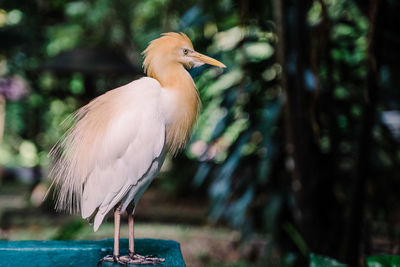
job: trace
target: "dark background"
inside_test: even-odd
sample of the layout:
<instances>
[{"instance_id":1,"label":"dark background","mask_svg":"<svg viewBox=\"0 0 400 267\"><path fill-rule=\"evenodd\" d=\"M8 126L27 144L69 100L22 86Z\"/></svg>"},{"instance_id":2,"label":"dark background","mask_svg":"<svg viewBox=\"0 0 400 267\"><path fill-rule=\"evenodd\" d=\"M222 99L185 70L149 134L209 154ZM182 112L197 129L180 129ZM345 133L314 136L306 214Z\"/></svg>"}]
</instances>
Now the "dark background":
<instances>
[{"instance_id":1,"label":"dark background","mask_svg":"<svg viewBox=\"0 0 400 267\"><path fill-rule=\"evenodd\" d=\"M203 107L192 137L186 149L175 158L168 158L162 171L139 205L137 215L139 237L175 239L181 243L185 259L189 266L306 266L319 255L336 259L351 266L363 266L367 256L383 254L399 254L400 122L400 79L398 63L400 59L399 2L394 0L353 1L349 0L265 1L120 0L76 1L52 0L12 1L0 0L0 136L4 132L0 149L0 239L95 239L112 237L112 223L105 223L95 235L81 218L53 213L51 201L41 202L50 182L47 177L49 161L46 155L65 130L58 125L72 112L100 94L143 75L141 53L151 40L168 31L183 31L190 37L196 50L221 60L228 67L223 70L206 66L191 71L201 96Z\"/></svg>"}]
</instances>

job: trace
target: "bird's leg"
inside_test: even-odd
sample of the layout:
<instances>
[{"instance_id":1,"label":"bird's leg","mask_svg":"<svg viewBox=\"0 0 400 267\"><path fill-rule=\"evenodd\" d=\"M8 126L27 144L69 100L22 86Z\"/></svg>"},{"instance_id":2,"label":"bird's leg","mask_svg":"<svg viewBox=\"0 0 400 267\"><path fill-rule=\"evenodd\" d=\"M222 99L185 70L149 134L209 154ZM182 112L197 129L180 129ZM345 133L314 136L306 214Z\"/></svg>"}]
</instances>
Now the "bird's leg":
<instances>
[{"instance_id":1,"label":"bird's leg","mask_svg":"<svg viewBox=\"0 0 400 267\"><path fill-rule=\"evenodd\" d=\"M165 261L165 259L163 258L158 258L154 255L144 256L138 255L140 254L135 253L134 246L134 229L133 206L129 206L127 209L128 216L129 236L129 254L130 255L121 257L122 258L120 259L129 264L138 264L155 265L159 264Z\"/></svg>"},{"instance_id":2,"label":"bird's leg","mask_svg":"<svg viewBox=\"0 0 400 267\"><path fill-rule=\"evenodd\" d=\"M134 222L133 213L133 209L130 209L130 211L128 211L128 218L129 236L129 256L131 256L135 254L134 245Z\"/></svg>"},{"instance_id":3,"label":"bird's leg","mask_svg":"<svg viewBox=\"0 0 400 267\"><path fill-rule=\"evenodd\" d=\"M122 265L126 266L126 262L122 261L120 258L119 249L120 229L120 212L122 207L120 202L114 209L114 244L113 255L108 255L103 258L99 261L98 266L99 266L105 262L105 261L110 262L115 262Z\"/></svg>"},{"instance_id":4,"label":"bird's leg","mask_svg":"<svg viewBox=\"0 0 400 267\"><path fill-rule=\"evenodd\" d=\"M120 230L120 218L121 204L117 204L119 205L115 208L114 215L114 245L113 254L115 257L119 257L119 248Z\"/></svg>"}]
</instances>

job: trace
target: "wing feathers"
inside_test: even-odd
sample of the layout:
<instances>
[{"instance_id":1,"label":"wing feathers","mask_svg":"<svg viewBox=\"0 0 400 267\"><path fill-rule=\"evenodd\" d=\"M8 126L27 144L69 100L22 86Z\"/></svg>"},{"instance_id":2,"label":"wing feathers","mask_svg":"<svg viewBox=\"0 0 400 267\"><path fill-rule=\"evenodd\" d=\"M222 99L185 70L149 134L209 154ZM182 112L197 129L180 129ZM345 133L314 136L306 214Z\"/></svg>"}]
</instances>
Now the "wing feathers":
<instances>
[{"instance_id":1,"label":"wing feathers","mask_svg":"<svg viewBox=\"0 0 400 267\"><path fill-rule=\"evenodd\" d=\"M127 85L110 91L94 100L76 112L71 118L76 122L67 132L61 141L57 143L50 153L53 163L50 175L54 179L54 183L58 188L56 206L58 210L65 210L69 212L77 212L82 211L82 216L86 218L91 216L99 206L102 213L117 199L128 190L130 185L141 177L151 165L154 158L158 157L163 149L165 136L165 121L159 109L160 93L161 87L156 80L149 78L143 78Z\"/></svg>"}]
</instances>

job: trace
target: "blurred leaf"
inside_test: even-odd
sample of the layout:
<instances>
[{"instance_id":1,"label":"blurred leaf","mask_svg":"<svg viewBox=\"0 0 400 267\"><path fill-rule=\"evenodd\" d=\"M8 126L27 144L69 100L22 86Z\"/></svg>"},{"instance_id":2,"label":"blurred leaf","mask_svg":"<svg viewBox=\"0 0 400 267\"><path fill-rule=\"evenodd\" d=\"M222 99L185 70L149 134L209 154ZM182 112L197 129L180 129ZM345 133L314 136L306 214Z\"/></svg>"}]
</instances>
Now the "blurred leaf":
<instances>
[{"instance_id":1,"label":"blurred leaf","mask_svg":"<svg viewBox=\"0 0 400 267\"><path fill-rule=\"evenodd\" d=\"M269 58L273 55L274 51L274 49L269 43L265 42L258 42L256 43L246 43L244 46L244 50L247 56L251 62L258 62Z\"/></svg>"},{"instance_id":2,"label":"blurred leaf","mask_svg":"<svg viewBox=\"0 0 400 267\"><path fill-rule=\"evenodd\" d=\"M72 77L70 83L70 91L74 94L81 94L84 90L84 86L83 75L79 73L75 73Z\"/></svg>"},{"instance_id":3,"label":"blurred leaf","mask_svg":"<svg viewBox=\"0 0 400 267\"><path fill-rule=\"evenodd\" d=\"M313 1L313 5L312 6L308 12L308 18L307 18L310 25L316 25L320 23L322 18L322 7L319 1Z\"/></svg>"},{"instance_id":4,"label":"blurred leaf","mask_svg":"<svg viewBox=\"0 0 400 267\"><path fill-rule=\"evenodd\" d=\"M54 56L63 51L73 48L78 44L83 33L83 30L81 26L76 24L65 24L67 25L62 25L49 29L48 34L50 40L51 40L48 44L46 48L47 54L49 56Z\"/></svg>"},{"instance_id":5,"label":"blurred leaf","mask_svg":"<svg viewBox=\"0 0 400 267\"><path fill-rule=\"evenodd\" d=\"M400 267L400 256L390 255L378 255L376 256L371 256L366 258L367 267Z\"/></svg>"},{"instance_id":6,"label":"blurred leaf","mask_svg":"<svg viewBox=\"0 0 400 267\"><path fill-rule=\"evenodd\" d=\"M187 27L192 26L193 26L197 25L195 24L200 22L199 17L201 16L201 12L200 8L196 5L195 6L186 11L186 12L182 17L180 21L180 28L183 29L187 29Z\"/></svg>"},{"instance_id":7,"label":"blurred leaf","mask_svg":"<svg viewBox=\"0 0 400 267\"><path fill-rule=\"evenodd\" d=\"M246 223L250 223L246 215L246 212L248 208L254 197L254 189L250 186L243 195L235 201L232 202L229 206L226 211L225 211L227 215L231 216L233 218L231 222L231 224L235 227L239 228L243 228Z\"/></svg>"},{"instance_id":8,"label":"blurred leaf","mask_svg":"<svg viewBox=\"0 0 400 267\"><path fill-rule=\"evenodd\" d=\"M217 46L219 50L226 51L231 50L235 47L236 47L239 42L245 37L245 29L237 26L230 29L216 34L215 37L216 46Z\"/></svg>"},{"instance_id":9,"label":"blurred leaf","mask_svg":"<svg viewBox=\"0 0 400 267\"><path fill-rule=\"evenodd\" d=\"M301 252L304 256L305 256L310 254L310 250L305 241L295 227L290 223L284 223L283 228L297 247ZM324 266L322 265L317 265L314 267L320 266ZM311 256L311 260L313 256L313 254L312 253Z\"/></svg>"},{"instance_id":10,"label":"blurred leaf","mask_svg":"<svg viewBox=\"0 0 400 267\"><path fill-rule=\"evenodd\" d=\"M25 140L21 142L19 149L20 161L20 165L22 166L29 167L33 167L39 164L39 160L36 146L32 142Z\"/></svg>"},{"instance_id":11,"label":"blurred leaf","mask_svg":"<svg viewBox=\"0 0 400 267\"><path fill-rule=\"evenodd\" d=\"M348 265L340 263L336 260L328 257L312 254L310 254L310 267L344 267L348 266Z\"/></svg>"},{"instance_id":12,"label":"blurred leaf","mask_svg":"<svg viewBox=\"0 0 400 267\"><path fill-rule=\"evenodd\" d=\"M193 179L193 185L198 187L202 184L209 173L211 169L211 164L207 163L204 163L200 165ZM1 157L1 153L0 155Z\"/></svg>"},{"instance_id":13,"label":"blurred leaf","mask_svg":"<svg viewBox=\"0 0 400 267\"><path fill-rule=\"evenodd\" d=\"M209 86L205 92L204 98L205 97L210 97L215 96L221 93L225 90L235 85L241 80L243 76L243 72L239 69L235 69L228 72L220 76L218 80L216 80Z\"/></svg>"},{"instance_id":14,"label":"blurred leaf","mask_svg":"<svg viewBox=\"0 0 400 267\"><path fill-rule=\"evenodd\" d=\"M82 1L74 1L66 4L65 13L70 16L76 16L83 15L87 12L88 6L88 4Z\"/></svg>"}]
</instances>

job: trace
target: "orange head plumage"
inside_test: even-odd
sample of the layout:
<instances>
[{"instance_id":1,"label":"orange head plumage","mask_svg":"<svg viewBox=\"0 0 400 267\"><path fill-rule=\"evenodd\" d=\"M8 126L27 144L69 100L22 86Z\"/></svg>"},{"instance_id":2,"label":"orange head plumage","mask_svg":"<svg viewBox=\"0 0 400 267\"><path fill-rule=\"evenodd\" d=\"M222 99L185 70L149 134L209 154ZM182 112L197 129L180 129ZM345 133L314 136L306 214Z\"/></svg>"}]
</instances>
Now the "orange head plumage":
<instances>
[{"instance_id":1,"label":"orange head plumage","mask_svg":"<svg viewBox=\"0 0 400 267\"><path fill-rule=\"evenodd\" d=\"M200 66L204 64L208 64L225 68L226 66L222 63L212 58L199 53L194 50L193 45L189 38L183 33L168 32L170 33L163 33L161 37L150 42L150 43L143 53L145 57L143 64L144 69L148 76L157 79L163 86L168 85L167 81L168 77L171 77L170 72L165 70L173 70L182 66L187 69ZM167 77L166 74L170 74Z\"/></svg>"},{"instance_id":2,"label":"orange head plumage","mask_svg":"<svg viewBox=\"0 0 400 267\"><path fill-rule=\"evenodd\" d=\"M175 91L178 98L176 112L174 119L168 127L167 132L167 145L170 152L175 153L184 146L190 134L193 125L196 119L200 105L200 100L194 82L190 75L186 70L195 67L207 64L225 68L224 64L212 58L199 53L194 50L193 45L189 38L183 33L168 32L163 34L160 38L151 41L143 53L145 57L143 64L144 69L148 76L153 78L159 81L162 87Z\"/></svg>"}]
</instances>

